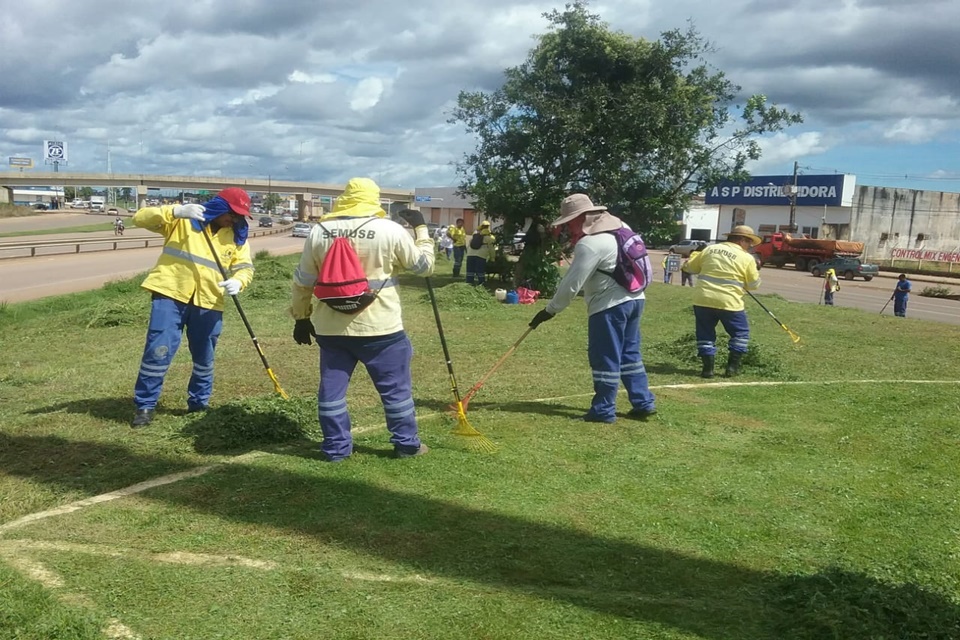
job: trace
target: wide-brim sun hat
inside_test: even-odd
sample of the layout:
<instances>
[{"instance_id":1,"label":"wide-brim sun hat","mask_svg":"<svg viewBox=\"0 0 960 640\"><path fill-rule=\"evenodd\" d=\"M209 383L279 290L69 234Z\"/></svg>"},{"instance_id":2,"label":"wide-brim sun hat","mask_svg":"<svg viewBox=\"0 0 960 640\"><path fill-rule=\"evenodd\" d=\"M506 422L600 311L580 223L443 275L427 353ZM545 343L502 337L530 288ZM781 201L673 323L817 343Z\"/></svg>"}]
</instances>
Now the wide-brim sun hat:
<instances>
[{"instance_id":1,"label":"wide-brim sun hat","mask_svg":"<svg viewBox=\"0 0 960 640\"><path fill-rule=\"evenodd\" d=\"M731 236L739 236L749 238L753 246L759 245L762 241L760 237L756 235L752 227L745 225L736 225L729 233L725 233L724 237L728 239Z\"/></svg>"},{"instance_id":2,"label":"wide-brim sun hat","mask_svg":"<svg viewBox=\"0 0 960 640\"><path fill-rule=\"evenodd\" d=\"M559 226L568 223L583 214L593 212L606 211L606 207L602 205L595 205L586 194L572 194L564 199L561 204L560 216L551 223L552 226Z\"/></svg>"}]
</instances>

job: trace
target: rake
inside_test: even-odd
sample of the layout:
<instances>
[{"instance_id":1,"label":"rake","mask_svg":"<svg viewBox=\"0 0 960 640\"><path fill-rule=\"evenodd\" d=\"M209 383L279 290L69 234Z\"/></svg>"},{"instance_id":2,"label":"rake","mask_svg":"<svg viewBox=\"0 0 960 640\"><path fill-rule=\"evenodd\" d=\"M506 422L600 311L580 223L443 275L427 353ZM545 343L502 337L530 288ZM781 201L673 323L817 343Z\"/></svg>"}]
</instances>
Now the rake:
<instances>
[{"instance_id":1,"label":"rake","mask_svg":"<svg viewBox=\"0 0 960 640\"><path fill-rule=\"evenodd\" d=\"M510 348L497 362L466 394L462 400L462 406L465 412L472 397L499 368L518 347L525 338L533 331L533 327L529 327Z\"/></svg>"},{"instance_id":2,"label":"rake","mask_svg":"<svg viewBox=\"0 0 960 640\"><path fill-rule=\"evenodd\" d=\"M885 304L882 308L880 312L880 315L882 315L889 304L893 299L893 295Z\"/></svg>"},{"instance_id":3,"label":"rake","mask_svg":"<svg viewBox=\"0 0 960 640\"><path fill-rule=\"evenodd\" d=\"M232 296L238 312L247 330L258 353L264 367L274 386L276 392L282 399L289 399L288 395L282 388L277 377L272 370L247 318L236 295ZM205 238L216 263L224 279L229 277L215 249L208 231L206 227L202 233Z\"/></svg>"},{"instance_id":4,"label":"rake","mask_svg":"<svg viewBox=\"0 0 960 640\"><path fill-rule=\"evenodd\" d=\"M495 443L491 441L469 424L465 414L464 404L460 396L440 317L439 310L430 278L425 278L428 292L433 310L451 384L451 389L456 401L456 414L457 426L450 432L454 435L464 438L468 448L479 452L492 453L496 451L497 447Z\"/></svg>"},{"instance_id":5,"label":"rake","mask_svg":"<svg viewBox=\"0 0 960 640\"><path fill-rule=\"evenodd\" d=\"M791 339L795 343L799 343L800 339L800 336L794 332L785 325L755 296L749 291L745 290L756 303L776 322L783 330L787 332Z\"/></svg>"}]
</instances>

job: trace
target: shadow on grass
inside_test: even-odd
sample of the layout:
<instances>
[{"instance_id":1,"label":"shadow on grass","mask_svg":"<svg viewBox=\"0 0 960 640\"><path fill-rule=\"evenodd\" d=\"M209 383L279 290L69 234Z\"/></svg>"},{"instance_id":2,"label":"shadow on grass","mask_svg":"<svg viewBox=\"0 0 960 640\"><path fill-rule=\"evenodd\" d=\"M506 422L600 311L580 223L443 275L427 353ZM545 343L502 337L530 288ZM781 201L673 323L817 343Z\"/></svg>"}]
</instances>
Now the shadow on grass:
<instances>
[{"instance_id":1,"label":"shadow on grass","mask_svg":"<svg viewBox=\"0 0 960 640\"><path fill-rule=\"evenodd\" d=\"M231 465L221 468L201 493L173 486L147 492L149 498L235 522L305 535L390 561L411 572L433 575L474 584L559 602L631 620L647 621L713 640L752 638L960 638L960 606L946 597L911 584L896 585L835 567L819 573L790 575L752 569L664 549L459 505L404 491L396 491L346 478L251 466ZM128 468L151 468L166 461L126 452L114 446L85 443L88 455L100 459L119 457ZM10 451L32 451L55 444L50 438L11 437L4 443ZM57 486L75 486L69 478L39 473L28 465L6 471ZM243 487L244 500L236 500L238 487ZM335 475L341 467L323 467ZM291 503L310 508L290 508Z\"/></svg>"},{"instance_id":2,"label":"shadow on grass","mask_svg":"<svg viewBox=\"0 0 960 640\"><path fill-rule=\"evenodd\" d=\"M172 458L139 456L120 446L104 443L70 440L55 436L11 436L0 433L0 473L10 476L23 477L53 485L94 495L163 475L195 467L196 464Z\"/></svg>"},{"instance_id":3,"label":"shadow on grass","mask_svg":"<svg viewBox=\"0 0 960 640\"><path fill-rule=\"evenodd\" d=\"M648 374L669 375L674 374L679 375L699 377L700 371L699 369L679 367L672 363L662 362L663 363L645 364L645 367Z\"/></svg>"},{"instance_id":4,"label":"shadow on grass","mask_svg":"<svg viewBox=\"0 0 960 640\"><path fill-rule=\"evenodd\" d=\"M26 413L33 415L39 415L50 414L64 411L71 413L91 416L99 419L127 424L131 421L135 411L135 406L130 395L120 398L89 398L63 402L30 410Z\"/></svg>"}]
</instances>

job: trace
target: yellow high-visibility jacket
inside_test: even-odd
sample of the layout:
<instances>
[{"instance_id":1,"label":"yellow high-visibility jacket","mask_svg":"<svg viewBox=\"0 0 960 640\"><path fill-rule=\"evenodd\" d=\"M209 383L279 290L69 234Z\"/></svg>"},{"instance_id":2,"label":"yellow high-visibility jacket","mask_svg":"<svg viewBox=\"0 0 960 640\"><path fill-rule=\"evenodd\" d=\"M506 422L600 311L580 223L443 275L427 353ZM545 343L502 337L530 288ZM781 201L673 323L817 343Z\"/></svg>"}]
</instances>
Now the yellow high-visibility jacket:
<instances>
[{"instance_id":1,"label":"yellow high-visibility jacket","mask_svg":"<svg viewBox=\"0 0 960 640\"><path fill-rule=\"evenodd\" d=\"M466 230L463 228L459 228L454 225L449 227L448 228L447 233L452 240L455 247L464 247L466 244Z\"/></svg>"},{"instance_id":2,"label":"yellow high-visibility jacket","mask_svg":"<svg viewBox=\"0 0 960 640\"><path fill-rule=\"evenodd\" d=\"M699 252L694 252L683 269L688 273L699 274L693 296L693 305L732 311L744 310L743 298L745 290L757 290L761 282L754 257L737 244L729 242L723 242L708 246Z\"/></svg>"},{"instance_id":3,"label":"yellow high-visibility jacket","mask_svg":"<svg viewBox=\"0 0 960 640\"><path fill-rule=\"evenodd\" d=\"M141 287L184 303L188 302L205 309L224 310L224 291L218 284L224 279L202 233L194 230L189 219L173 218L173 206L141 208L131 219L134 225L163 235L166 240L156 266L150 272ZM240 280L243 289L248 286L254 274L249 241L239 247L235 244L233 228L221 228L211 239L228 277Z\"/></svg>"},{"instance_id":4,"label":"yellow high-visibility jacket","mask_svg":"<svg viewBox=\"0 0 960 640\"><path fill-rule=\"evenodd\" d=\"M483 243L479 249L475 249L470 245L469 240L466 246L466 257L480 257L487 261L491 261L495 259L496 255L496 237L492 235L489 229L485 228L479 231L483 238ZM472 233L470 239L472 241Z\"/></svg>"}]
</instances>

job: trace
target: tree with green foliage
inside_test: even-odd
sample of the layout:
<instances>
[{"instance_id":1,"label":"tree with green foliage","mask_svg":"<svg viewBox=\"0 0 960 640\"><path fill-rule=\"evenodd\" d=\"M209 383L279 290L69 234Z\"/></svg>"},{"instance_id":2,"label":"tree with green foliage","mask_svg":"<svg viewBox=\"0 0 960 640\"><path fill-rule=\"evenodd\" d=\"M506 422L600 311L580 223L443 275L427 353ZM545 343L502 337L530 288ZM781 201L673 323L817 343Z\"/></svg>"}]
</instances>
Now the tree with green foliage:
<instances>
[{"instance_id":1,"label":"tree with green foliage","mask_svg":"<svg viewBox=\"0 0 960 640\"><path fill-rule=\"evenodd\" d=\"M530 217L542 232L557 214L561 200L570 193L583 192L611 209L653 244L668 241L678 233L677 219L697 192L725 178L746 179L745 164L761 156L757 137L803 121L800 115L767 103L764 95L747 96L741 106L736 104L740 89L708 63L711 46L693 27L665 32L654 42L613 31L588 10L581 0L544 15L552 24L520 66L505 70L505 83L494 92L461 92L450 122L461 123L477 138L477 147L459 162L460 190L486 215L504 220L503 235L509 237ZM528 244L521 259L522 277L547 295L553 294L558 276L555 264L560 247L544 233L540 240Z\"/></svg>"},{"instance_id":2,"label":"tree with green foliage","mask_svg":"<svg viewBox=\"0 0 960 640\"><path fill-rule=\"evenodd\" d=\"M279 194L270 192L263 200L263 205L265 210L268 214L272 214L279 205L283 202L283 198Z\"/></svg>"}]
</instances>

